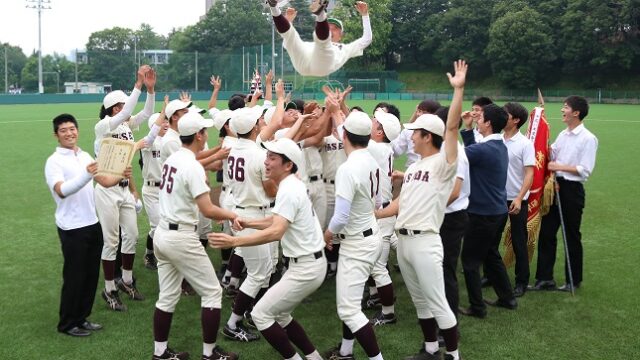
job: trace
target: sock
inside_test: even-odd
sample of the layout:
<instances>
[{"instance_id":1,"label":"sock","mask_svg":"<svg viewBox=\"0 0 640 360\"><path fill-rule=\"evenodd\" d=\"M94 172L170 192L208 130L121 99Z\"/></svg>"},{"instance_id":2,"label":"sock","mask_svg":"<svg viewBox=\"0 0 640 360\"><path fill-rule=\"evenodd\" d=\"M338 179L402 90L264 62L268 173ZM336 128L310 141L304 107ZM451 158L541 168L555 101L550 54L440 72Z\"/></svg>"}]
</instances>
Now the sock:
<instances>
[{"instance_id":1,"label":"sock","mask_svg":"<svg viewBox=\"0 0 640 360\"><path fill-rule=\"evenodd\" d=\"M425 350L430 354L432 354L436 353L439 349L439 345L437 341L433 342L424 342L425 346Z\"/></svg>"},{"instance_id":2,"label":"sock","mask_svg":"<svg viewBox=\"0 0 640 360\"><path fill-rule=\"evenodd\" d=\"M230 328L235 330L237 322L241 321L243 319L243 315L238 315L232 312L227 324Z\"/></svg>"},{"instance_id":3,"label":"sock","mask_svg":"<svg viewBox=\"0 0 640 360\"><path fill-rule=\"evenodd\" d=\"M226 270L225 271L223 278L226 279L230 279L231 277L231 272L230 268L226 268L228 269Z\"/></svg>"},{"instance_id":4,"label":"sock","mask_svg":"<svg viewBox=\"0 0 640 360\"><path fill-rule=\"evenodd\" d=\"M448 354L452 356L453 356L454 360L459 360L460 358L459 359L459 354L458 350L453 350L455 351L447 351L446 354Z\"/></svg>"},{"instance_id":5,"label":"sock","mask_svg":"<svg viewBox=\"0 0 640 360\"><path fill-rule=\"evenodd\" d=\"M305 358L308 360L323 360L323 359L317 350L313 351L315 352L305 355Z\"/></svg>"},{"instance_id":6,"label":"sock","mask_svg":"<svg viewBox=\"0 0 640 360\"><path fill-rule=\"evenodd\" d=\"M145 249L145 254L147 255L151 254L154 254L154 250L152 249Z\"/></svg>"},{"instance_id":7,"label":"sock","mask_svg":"<svg viewBox=\"0 0 640 360\"><path fill-rule=\"evenodd\" d=\"M106 292L111 292L117 290L114 280L105 280L105 289L108 291Z\"/></svg>"},{"instance_id":8,"label":"sock","mask_svg":"<svg viewBox=\"0 0 640 360\"><path fill-rule=\"evenodd\" d=\"M300 356L300 355L296 353L293 357L292 357L285 360L303 360Z\"/></svg>"},{"instance_id":9,"label":"sock","mask_svg":"<svg viewBox=\"0 0 640 360\"><path fill-rule=\"evenodd\" d=\"M326 11L322 11L320 14L316 15L316 22L319 22L326 21L327 17L327 15Z\"/></svg>"},{"instance_id":10,"label":"sock","mask_svg":"<svg viewBox=\"0 0 640 360\"><path fill-rule=\"evenodd\" d=\"M238 287L239 282L239 278L231 277L229 283L230 286L232 286L237 289Z\"/></svg>"},{"instance_id":11,"label":"sock","mask_svg":"<svg viewBox=\"0 0 640 360\"><path fill-rule=\"evenodd\" d=\"M272 16L276 17L281 15L281 9L276 6L274 7L270 7L271 12Z\"/></svg>"},{"instance_id":12,"label":"sock","mask_svg":"<svg viewBox=\"0 0 640 360\"><path fill-rule=\"evenodd\" d=\"M345 339L343 338L341 342L340 351L339 349L340 355L344 356L353 354L354 339Z\"/></svg>"},{"instance_id":13,"label":"sock","mask_svg":"<svg viewBox=\"0 0 640 360\"><path fill-rule=\"evenodd\" d=\"M369 289L369 293L372 298L373 296L378 294L378 290L377 287L373 286L370 286Z\"/></svg>"},{"instance_id":14,"label":"sock","mask_svg":"<svg viewBox=\"0 0 640 360\"><path fill-rule=\"evenodd\" d=\"M369 357L370 360L383 360L383 358L381 353L379 353L379 354L373 357Z\"/></svg>"},{"instance_id":15,"label":"sock","mask_svg":"<svg viewBox=\"0 0 640 360\"><path fill-rule=\"evenodd\" d=\"M131 284L133 282L132 271L133 270L128 270L122 269L122 277L123 281L127 284Z\"/></svg>"},{"instance_id":16,"label":"sock","mask_svg":"<svg viewBox=\"0 0 640 360\"><path fill-rule=\"evenodd\" d=\"M394 312L394 305L388 306L384 306L383 304L382 309L382 313L386 315L395 313Z\"/></svg>"},{"instance_id":17,"label":"sock","mask_svg":"<svg viewBox=\"0 0 640 360\"><path fill-rule=\"evenodd\" d=\"M209 344L207 343L203 343L203 355L206 356L211 356L214 349L216 345L216 343Z\"/></svg>"},{"instance_id":18,"label":"sock","mask_svg":"<svg viewBox=\"0 0 640 360\"><path fill-rule=\"evenodd\" d=\"M329 265L330 265L330 269L333 271L336 271L337 267L337 262L330 262Z\"/></svg>"},{"instance_id":19,"label":"sock","mask_svg":"<svg viewBox=\"0 0 640 360\"><path fill-rule=\"evenodd\" d=\"M160 356L164 353L167 348L168 341L160 342L156 342L158 341L154 342L154 355L159 356Z\"/></svg>"}]
</instances>

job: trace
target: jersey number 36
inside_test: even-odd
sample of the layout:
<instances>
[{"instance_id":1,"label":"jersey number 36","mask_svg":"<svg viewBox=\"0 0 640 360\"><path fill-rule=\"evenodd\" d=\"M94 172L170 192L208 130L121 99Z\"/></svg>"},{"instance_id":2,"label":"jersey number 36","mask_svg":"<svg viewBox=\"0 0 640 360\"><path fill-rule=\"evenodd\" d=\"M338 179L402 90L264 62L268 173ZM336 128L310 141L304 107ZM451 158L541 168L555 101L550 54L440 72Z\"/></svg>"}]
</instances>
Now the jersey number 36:
<instances>
[{"instance_id":1,"label":"jersey number 36","mask_svg":"<svg viewBox=\"0 0 640 360\"><path fill-rule=\"evenodd\" d=\"M232 156L229 156L227 162L228 160L228 175L230 179L240 182L243 182L245 179L245 173L244 169L245 163L245 159L240 157L236 158Z\"/></svg>"}]
</instances>

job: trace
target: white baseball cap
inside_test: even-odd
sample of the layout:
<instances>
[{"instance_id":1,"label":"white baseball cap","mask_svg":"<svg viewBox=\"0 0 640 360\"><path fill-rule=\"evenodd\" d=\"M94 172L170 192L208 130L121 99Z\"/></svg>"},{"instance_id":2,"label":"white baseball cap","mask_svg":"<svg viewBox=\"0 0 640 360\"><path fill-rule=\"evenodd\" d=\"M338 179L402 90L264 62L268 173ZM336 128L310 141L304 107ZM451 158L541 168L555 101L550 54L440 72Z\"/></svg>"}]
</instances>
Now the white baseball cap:
<instances>
[{"instance_id":1,"label":"white baseball cap","mask_svg":"<svg viewBox=\"0 0 640 360\"><path fill-rule=\"evenodd\" d=\"M279 154L284 155L300 168L302 165L303 159L302 152L296 143L292 140L288 138L281 138L276 140L267 142L263 142L261 145L266 149L272 152Z\"/></svg>"},{"instance_id":2,"label":"white baseball cap","mask_svg":"<svg viewBox=\"0 0 640 360\"><path fill-rule=\"evenodd\" d=\"M252 128L256 126L258 120L262 115L262 109L254 107L252 108L246 107L235 110L231 118L230 123L230 127L233 132L239 135L246 134L250 132Z\"/></svg>"},{"instance_id":3,"label":"white baseball cap","mask_svg":"<svg viewBox=\"0 0 640 360\"><path fill-rule=\"evenodd\" d=\"M125 103L128 98L128 97L123 91L119 90L115 90L115 91L110 92L104 97L103 101L103 105L105 109L107 109L119 103Z\"/></svg>"},{"instance_id":4,"label":"white baseball cap","mask_svg":"<svg viewBox=\"0 0 640 360\"><path fill-rule=\"evenodd\" d=\"M441 118L436 115L432 114L423 114L418 117L413 123L404 124L405 129L412 130L419 129L423 129L441 137L444 135L445 127L444 123Z\"/></svg>"},{"instance_id":5,"label":"white baseball cap","mask_svg":"<svg viewBox=\"0 0 640 360\"><path fill-rule=\"evenodd\" d=\"M387 138L391 141L395 140L399 135L401 131L401 127L399 119L395 115L391 114L379 109L375 112L374 116L377 121L381 124Z\"/></svg>"},{"instance_id":6,"label":"white baseball cap","mask_svg":"<svg viewBox=\"0 0 640 360\"><path fill-rule=\"evenodd\" d=\"M233 111L228 109L224 109L224 110L219 111L213 119L214 123L214 127L218 130L221 130L225 123L232 118L234 112Z\"/></svg>"},{"instance_id":7,"label":"white baseball cap","mask_svg":"<svg viewBox=\"0 0 640 360\"><path fill-rule=\"evenodd\" d=\"M155 113L151 115L148 120L148 125L150 129L152 128L157 119L160 115L160 113Z\"/></svg>"},{"instance_id":8,"label":"white baseball cap","mask_svg":"<svg viewBox=\"0 0 640 360\"><path fill-rule=\"evenodd\" d=\"M270 107L265 111L264 116L265 123L268 125L272 119L274 114L275 114L276 108L275 106L271 107Z\"/></svg>"},{"instance_id":9,"label":"white baseball cap","mask_svg":"<svg viewBox=\"0 0 640 360\"><path fill-rule=\"evenodd\" d=\"M188 105L188 111L191 112L196 112L202 115L203 115L208 111L200 108L192 103Z\"/></svg>"},{"instance_id":10,"label":"white baseball cap","mask_svg":"<svg viewBox=\"0 0 640 360\"><path fill-rule=\"evenodd\" d=\"M366 113L357 111L349 114L345 120L344 124L344 128L349 132L355 135L366 136L370 136L372 129L372 121Z\"/></svg>"},{"instance_id":11,"label":"white baseball cap","mask_svg":"<svg viewBox=\"0 0 640 360\"><path fill-rule=\"evenodd\" d=\"M197 112L189 112L183 115L178 123L178 128L180 136L187 136L192 135L204 128L208 128L213 126L213 119L205 119L202 115Z\"/></svg>"},{"instance_id":12,"label":"white baseball cap","mask_svg":"<svg viewBox=\"0 0 640 360\"><path fill-rule=\"evenodd\" d=\"M189 102L185 102L181 100L177 99L170 101L167 105L165 109L165 114L168 119L170 119L175 112L179 110L184 109L190 106L192 104Z\"/></svg>"}]
</instances>

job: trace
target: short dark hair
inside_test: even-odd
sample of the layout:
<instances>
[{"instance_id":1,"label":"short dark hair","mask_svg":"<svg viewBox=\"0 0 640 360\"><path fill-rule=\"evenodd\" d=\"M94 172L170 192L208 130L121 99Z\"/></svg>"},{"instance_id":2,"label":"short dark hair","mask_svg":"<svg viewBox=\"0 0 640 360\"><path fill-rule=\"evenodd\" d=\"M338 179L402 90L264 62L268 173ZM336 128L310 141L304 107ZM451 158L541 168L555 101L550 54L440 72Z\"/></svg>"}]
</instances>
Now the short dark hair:
<instances>
[{"instance_id":1,"label":"short dark hair","mask_svg":"<svg viewBox=\"0 0 640 360\"><path fill-rule=\"evenodd\" d=\"M589 106L588 102L585 97L573 95L566 98L564 102L575 111L579 111L579 119L582 121L588 114L589 110Z\"/></svg>"},{"instance_id":2,"label":"short dark hair","mask_svg":"<svg viewBox=\"0 0 640 360\"><path fill-rule=\"evenodd\" d=\"M292 165L291 174L294 174L298 172L298 168L296 164L289 158L286 155L278 153L272 152L272 153L281 157L283 165L284 164L288 162L291 162Z\"/></svg>"},{"instance_id":3,"label":"short dark hair","mask_svg":"<svg viewBox=\"0 0 640 360\"><path fill-rule=\"evenodd\" d=\"M500 133L506 125L508 118L508 113L502 108L492 103L484 106L483 109L484 116L484 121L487 121L491 123L493 133L496 134Z\"/></svg>"},{"instance_id":4,"label":"short dark hair","mask_svg":"<svg viewBox=\"0 0 640 360\"><path fill-rule=\"evenodd\" d=\"M186 136L180 136L180 141L181 139L182 144L187 145L191 145L195 139L195 134L196 136L195 132L194 134ZM207 131L206 127L196 132L201 134Z\"/></svg>"},{"instance_id":5,"label":"short dark hair","mask_svg":"<svg viewBox=\"0 0 640 360\"><path fill-rule=\"evenodd\" d=\"M381 108L385 108L388 113L392 114L398 118L399 120L400 118L400 113L399 108L394 105L389 103L383 102L379 102L374 108L374 114L376 109Z\"/></svg>"},{"instance_id":6,"label":"short dark hair","mask_svg":"<svg viewBox=\"0 0 640 360\"><path fill-rule=\"evenodd\" d=\"M356 110L361 112L365 112L364 111L360 106L354 106L350 108L350 111Z\"/></svg>"},{"instance_id":7,"label":"short dark hair","mask_svg":"<svg viewBox=\"0 0 640 360\"><path fill-rule=\"evenodd\" d=\"M446 125L447 120L448 116L449 108L448 106L446 107L440 107L440 108L436 110L434 114L440 118L445 124Z\"/></svg>"},{"instance_id":8,"label":"short dark hair","mask_svg":"<svg viewBox=\"0 0 640 360\"><path fill-rule=\"evenodd\" d=\"M57 133L57 131L60 125L64 123L69 122L73 123L76 128L78 128L78 123L74 116L70 114L66 113L64 113L55 117L52 122L53 122L53 127L54 133Z\"/></svg>"},{"instance_id":9,"label":"short dark hair","mask_svg":"<svg viewBox=\"0 0 640 360\"><path fill-rule=\"evenodd\" d=\"M368 143L370 139L370 136L358 135L351 133L345 129L344 130L344 131L348 139L351 143L353 145L357 147L367 147Z\"/></svg>"},{"instance_id":10,"label":"short dark hair","mask_svg":"<svg viewBox=\"0 0 640 360\"><path fill-rule=\"evenodd\" d=\"M419 129L420 133L423 138L427 136L427 134L430 134L432 138L432 144L433 144L435 148L440 149L442 145L443 141L443 137L428 131L424 129Z\"/></svg>"},{"instance_id":11,"label":"short dark hair","mask_svg":"<svg viewBox=\"0 0 640 360\"><path fill-rule=\"evenodd\" d=\"M229 98L228 103L228 109L233 111L234 110L245 107L245 102L244 95L238 94L234 94Z\"/></svg>"},{"instance_id":12,"label":"short dark hair","mask_svg":"<svg viewBox=\"0 0 640 360\"><path fill-rule=\"evenodd\" d=\"M472 106L478 105L477 106L483 107L490 104L493 104L493 101L488 97L479 97L475 99L474 99L472 103Z\"/></svg>"},{"instance_id":13,"label":"short dark hair","mask_svg":"<svg viewBox=\"0 0 640 360\"><path fill-rule=\"evenodd\" d=\"M375 116L375 111L379 108L388 108L389 104L385 102L381 102L377 104L376 104L373 109L374 114Z\"/></svg>"},{"instance_id":14,"label":"short dark hair","mask_svg":"<svg viewBox=\"0 0 640 360\"><path fill-rule=\"evenodd\" d=\"M418 109L419 109L424 112L431 114L435 114L438 109L441 108L441 104L437 101L433 100L427 100L429 99L421 101L418 105Z\"/></svg>"},{"instance_id":15,"label":"short dark hair","mask_svg":"<svg viewBox=\"0 0 640 360\"><path fill-rule=\"evenodd\" d=\"M528 111L524 106L519 103L515 102L511 102L504 104L503 109L515 119L519 119L517 126L518 129L527 122L528 118Z\"/></svg>"}]
</instances>

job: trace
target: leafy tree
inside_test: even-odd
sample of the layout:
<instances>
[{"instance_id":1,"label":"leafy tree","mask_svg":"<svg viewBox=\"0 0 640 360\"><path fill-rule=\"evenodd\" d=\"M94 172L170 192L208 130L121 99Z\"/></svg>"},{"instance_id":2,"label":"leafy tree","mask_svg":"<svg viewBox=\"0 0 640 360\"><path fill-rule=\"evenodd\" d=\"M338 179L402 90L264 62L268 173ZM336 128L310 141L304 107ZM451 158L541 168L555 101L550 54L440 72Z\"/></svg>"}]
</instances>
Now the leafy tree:
<instances>
[{"instance_id":1,"label":"leafy tree","mask_svg":"<svg viewBox=\"0 0 640 360\"><path fill-rule=\"evenodd\" d=\"M290 0L289 5L287 6L297 9L297 15L294 20L293 25L300 36L304 41L313 41L313 33L315 29L315 19L309 9L309 1L303 0ZM281 11L285 11L284 7Z\"/></svg>"},{"instance_id":2,"label":"leafy tree","mask_svg":"<svg viewBox=\"0 0 640 360\"><path fill-rule=\"evenodd\" d=\"M2 57L2 61L0 64L0 81L2 81L2 91L4 91L5 67L4 68L5 57L5 48L6 50L7 74L8 72L7 81L10 86L21 87L21 72L28 59L21 48L17 46L13 46L8 43L3 43L0 50L0 54Z\"/></svg>"},{"instance_id":3,"label":"leafy tree","mask_svg":"<svg viewBox=\"0 0 640 360\"><path fill-rule=\"evenodd\" d=\"M90 81L110 82L113 89L130 89L135 79L135 73L137 66L133 52L134 46L134 34L132 30L118 27L113 28L91 33L87 46L88 63L87 68L92 78L85 80Z\"/></svg>"}]
</instances>

